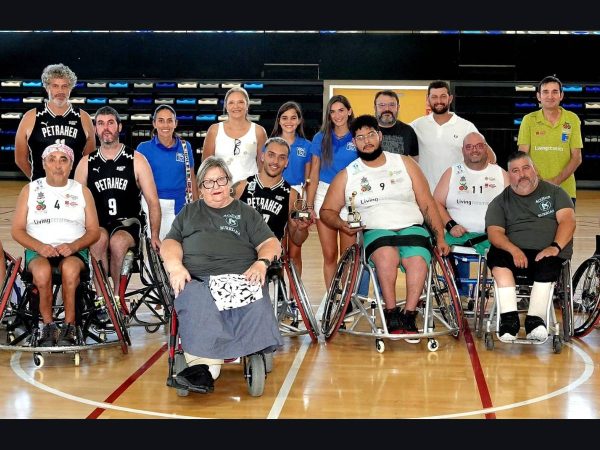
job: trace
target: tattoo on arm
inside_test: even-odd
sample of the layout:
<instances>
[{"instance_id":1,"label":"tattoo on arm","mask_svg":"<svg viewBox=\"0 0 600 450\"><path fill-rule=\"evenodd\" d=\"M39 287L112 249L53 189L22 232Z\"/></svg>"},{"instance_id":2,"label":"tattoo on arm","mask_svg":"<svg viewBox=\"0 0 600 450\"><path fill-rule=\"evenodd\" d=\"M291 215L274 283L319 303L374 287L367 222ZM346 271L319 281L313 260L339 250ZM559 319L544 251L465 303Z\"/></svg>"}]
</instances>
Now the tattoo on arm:
<instances>
[{"instance_id":1,"label":"tattoo on arm","mask_svg":"<svg viewBox=\"0 0 600 450\"><path fill-rule=\"evenodd\" d=\"M440 230L439 230L435 227L434 226L431 218L429 214L429 205L424 208L423 214L424 220L431 230L436 234L436 238L438 239L444 235L440 236Z\"/></svg>"}]
</instances>

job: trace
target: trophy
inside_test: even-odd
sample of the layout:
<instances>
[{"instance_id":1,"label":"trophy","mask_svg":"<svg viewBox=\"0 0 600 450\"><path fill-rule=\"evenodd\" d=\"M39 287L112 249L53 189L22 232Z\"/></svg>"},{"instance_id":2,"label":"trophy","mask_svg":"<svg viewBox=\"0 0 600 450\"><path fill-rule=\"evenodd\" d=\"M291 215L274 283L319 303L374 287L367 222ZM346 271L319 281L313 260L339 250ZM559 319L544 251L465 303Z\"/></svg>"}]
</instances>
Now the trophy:
<instances>
[{"instance_id":1,"label":"trophy","mask_svg":"<svg viewBox=\"0 0 600 450\"><path fill-rule=\"evenodd\" d=\"M356 192L353 192L350 198L350 205L347 210L349 210L347 220L349 228L359 228L363 226L360 213L356 210L354 202L357 194Z\"/></svg>"},{"instance_id":2,"label":"trophy","mask_svg":"<svg viewBox=\"0 0 600 450\"><path fill-rule=\"evenodd\" d=\"M300 196L295 200L291 214L292 219L297 219L310 220L311 216L310 212L307 207L306 196L306 184L310 183L310 179L307 179L305 183L302 183Z\"/></svg>"}]
</instances>

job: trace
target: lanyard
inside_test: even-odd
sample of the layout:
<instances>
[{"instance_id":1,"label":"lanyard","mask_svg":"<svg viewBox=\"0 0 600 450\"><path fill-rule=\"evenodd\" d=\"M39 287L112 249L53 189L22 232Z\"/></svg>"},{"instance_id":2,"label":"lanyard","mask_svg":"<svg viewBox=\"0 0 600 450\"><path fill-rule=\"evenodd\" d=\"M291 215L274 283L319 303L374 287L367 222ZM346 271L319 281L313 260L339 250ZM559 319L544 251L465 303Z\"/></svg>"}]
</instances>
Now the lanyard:
<instances>
[{"instance_id":1,"label":"lanyard","mask_svg":"<svg viewBox=\"0 0 600 450\"><path fill-rule=\"evenodd\" d=\"M183 149L185 165L186 177L186 193L185 195L186 199L186 203L192 203L193 199L192 190L192 186L191 171L188 152L186 140L185 142L183 139L181 140Z\"/></svg>"}]
</instances>

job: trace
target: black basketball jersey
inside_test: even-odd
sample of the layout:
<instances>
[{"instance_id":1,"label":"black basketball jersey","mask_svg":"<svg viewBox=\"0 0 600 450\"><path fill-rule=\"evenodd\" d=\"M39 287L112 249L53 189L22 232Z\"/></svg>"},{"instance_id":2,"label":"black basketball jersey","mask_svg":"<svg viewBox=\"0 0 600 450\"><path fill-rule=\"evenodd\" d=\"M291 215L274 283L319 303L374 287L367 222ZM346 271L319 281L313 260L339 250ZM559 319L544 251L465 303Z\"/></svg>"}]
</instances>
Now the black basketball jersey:
<instances>
[{"instance_id":1,"label":"black basketball jersey","mask_svg":"<svg viewBox=\"0 0 600 450\"><path fill-rule=\"evenodd\" d=\"M144 225L141 203L141 191L136 182L134 168L134 150L123 145L114 159L105 159L99 148L88 156L88 166L87 187L91 190L97 211L100 226L105 227L112 222L129 218L138 218Z\"/></svg>"},{"instance_id":2,"label":"black basketball jersey","mask_svg":"<svg viewBox=\"0 0 600 450\"><path fill-rule=\"evenodd\" d=\"M41 155L47 146L56 143L63 143L73 149L74 155L74 160L71 172L69 178L73 178L77 164L81 159L83 155L83 151L87 140L81 119L80 109L71 105L64 115L56 115L48 108L46 102L36 108L36 116L33 128L28 140L29 152L30 150L29 158L32 168L32 181L45 176L45 172L43 168Z\"/></svg>"},{"instance_id":3,"label":"black basketball jersey","mask_svg":"<svg viewBox=\"0 0 600 450\"><path fill-rule=\"evenodd\" d=\"M240 199L256 209L263 217L265 221L276 236L280 241L284 233L284 228L287 222L289 213L289 200L291 187L288 182L283 179L271 188L262 186L258 174L247 177L247 184L243 192L240 197Z\"/></svg>"}]
</instances>

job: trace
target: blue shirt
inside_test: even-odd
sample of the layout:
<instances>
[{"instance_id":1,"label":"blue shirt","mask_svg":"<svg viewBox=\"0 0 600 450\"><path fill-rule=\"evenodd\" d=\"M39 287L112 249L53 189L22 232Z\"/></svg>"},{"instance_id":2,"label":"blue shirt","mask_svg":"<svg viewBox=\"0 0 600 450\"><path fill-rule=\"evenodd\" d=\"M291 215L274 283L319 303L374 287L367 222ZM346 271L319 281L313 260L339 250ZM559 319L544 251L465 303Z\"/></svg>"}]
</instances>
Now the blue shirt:
<instances>
[{"instance_id":1,"label":"blue shirt","mask_svg":"<svg viewBox=\"0 0 600 450\"><path fill-rule=\"evenodd\" d=\"M330 165L321 160L319 177L322 182L331 183L336 174L345 168L358 157L357 151L352 139L352 134L349 132L339 139L333 132L332 135L333 157ZM323 134L319 131L314 137L311 146L311 154L321 158L321 145L323 138Z\"/></svg>"},{"instance_id":2,"label":"blue shirt","mask_svg":"<svg viewBox=\"0 0 600 450\"><path fill-rule=\"evenodd\" d=\"M311 155L310 151L311 143L310 141L297 135L296 135L295 139L290 148L289 162L287 167L283 172L283 177L291 186L302 184L305 180L305 165L311 161Z\"/></svg>"},{"instance_id":3,"label":"blue shirt","mask_svg":"<svg viewBox=\"0 0 600 450\"><path fill-rule=\"evenodd\" d=\"M186 181L185 158L184 156L182 142L180 138L176 138L176 143L173 147L167 148L160 141L156 135L151 140L142 142L138 145L137 150L145 156L151 167L158 193L160 199L175 199L175 213L177 214L185 203ZM194 165L193 148L186 140L190 167L191 172L194 170Z\"/></svg>"}]
</instances>

